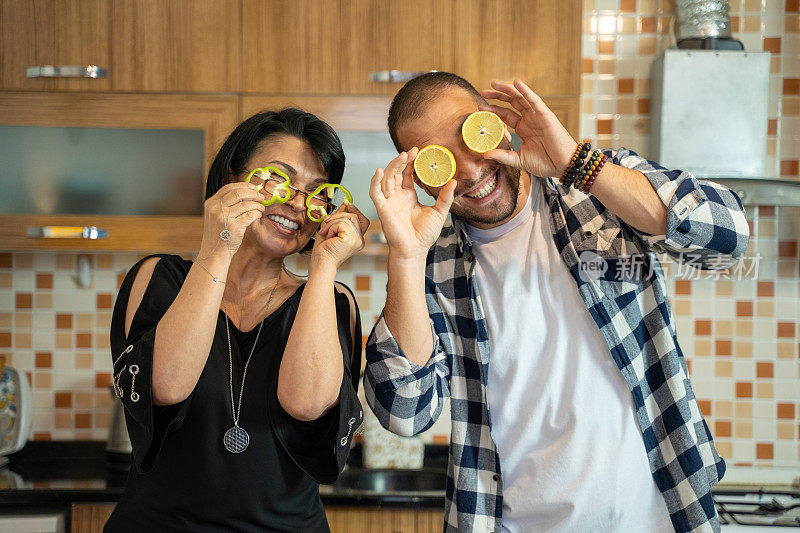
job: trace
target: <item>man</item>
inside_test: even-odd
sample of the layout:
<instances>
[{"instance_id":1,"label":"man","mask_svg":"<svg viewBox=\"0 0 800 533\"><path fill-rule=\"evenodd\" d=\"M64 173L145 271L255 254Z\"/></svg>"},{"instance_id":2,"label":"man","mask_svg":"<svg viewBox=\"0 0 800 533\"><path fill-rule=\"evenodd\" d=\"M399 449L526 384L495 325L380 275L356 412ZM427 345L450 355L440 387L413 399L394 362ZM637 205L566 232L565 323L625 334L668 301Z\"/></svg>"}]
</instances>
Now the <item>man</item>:
<instances>
[{"instance_id":1,"label":"man","mask_svg":"<svg viewBox=\"0 0 800 533\"><path fill-rule=\"evenodd\" d=\"M543 102L524 82L496 83L481 94L459 76L440 72L425 74L407 83L395 96L389 114L389 130L400 155L372 178L371 193L389 246L387 303L368 341L365 387L369 403L383 426L400 435L414 435L432 426L449 396L452 422L445 522L446 531L719 531L719 525L710 492L725 470L691 389L686 366L676 338L661 268L652 252L665 252L677 258L690 253L695 264L725 267L744 253L750 235L740 200L729 190L681 171L665 169L624 149L603 151L609 157L587 194L558 184L578 145ZM448 147L457 159L455 178L439 189L425 188L437 200L433 207L420 205L414 192L413 161L419 149L431 143ZM478 109L494 111L523 139L516 152L507 141L483 155L469 150L460 136L462 121ZM484 98L506 101L514 110L488 104ZM635 257L643 268L619 271ZM587 258L598 268L585 269Z\"/></svg>"}]
</instances>

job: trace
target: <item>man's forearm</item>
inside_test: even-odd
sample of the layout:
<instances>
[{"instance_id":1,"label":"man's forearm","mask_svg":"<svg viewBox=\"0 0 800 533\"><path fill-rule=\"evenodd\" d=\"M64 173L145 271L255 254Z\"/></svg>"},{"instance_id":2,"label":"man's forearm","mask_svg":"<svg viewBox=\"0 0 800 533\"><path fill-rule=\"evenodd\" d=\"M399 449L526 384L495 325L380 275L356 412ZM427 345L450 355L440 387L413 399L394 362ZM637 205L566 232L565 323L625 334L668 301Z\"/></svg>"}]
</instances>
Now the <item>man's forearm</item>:
<instances>
[{"instance_id":1,"label":"man's forearm","mask_svg":"<svg viewBox=\"0 0 800 533\"><path fill-rule=\"evenodd\" d=\"M433 349L433 342L425 293L425 276L426 256L410 259L394 257L390 250L388 262L388 276L387 297L383 315L387 326L404 355L412 362L422 366L427 364Z\"/></svg>"},{"instance_id":2,"label":"man's forearm","mask_svg":"<svg viewBox=\"0 0 800 533\"><path fill-rule=\"evenodd\" d=\"M641 172L613 164L609 160L603 167L591 188L590 193L594 196L608 209L629 225L643 232L653 235L662 235L666 233L667 227L667 209L648 179Z\"/></svg>"}]
</instances>

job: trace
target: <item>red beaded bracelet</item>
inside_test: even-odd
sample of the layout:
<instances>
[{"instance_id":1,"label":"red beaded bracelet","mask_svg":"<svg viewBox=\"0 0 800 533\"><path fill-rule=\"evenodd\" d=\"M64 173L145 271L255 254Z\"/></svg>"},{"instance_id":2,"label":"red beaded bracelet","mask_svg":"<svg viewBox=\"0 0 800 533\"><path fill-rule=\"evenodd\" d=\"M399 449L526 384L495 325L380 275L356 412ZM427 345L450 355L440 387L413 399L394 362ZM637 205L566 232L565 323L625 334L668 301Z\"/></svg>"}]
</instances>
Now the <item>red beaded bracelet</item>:
<instances>
[{"instance_id":1,"label":"red beaded bracelet","mask_svg":"<svg viewBox=\"0 0 800 533\"><path fill-rule=\"evenodd\" d=\"M602 156L601 152L596 149L594 151L584 167L579 172L579 176L572 186L576 189L581 190L583 186L584 186L590 175L596 168L597 164Z\"/></svg>"},{"instance_id":2,"label":"red beaded bracelet","mask_svg":"<svg viewBox=\"0 0 800 533\"><path fill-rule=\"evenodd\" d=\"M607 160L608 159L606 155L602 155L602 158L596 163L596 167L591 173L587 175L589 177L586 181L582 186L580 190L584 193L588 193L594 182L597 176L602 169Z\"/></svg>"}]
</instances>

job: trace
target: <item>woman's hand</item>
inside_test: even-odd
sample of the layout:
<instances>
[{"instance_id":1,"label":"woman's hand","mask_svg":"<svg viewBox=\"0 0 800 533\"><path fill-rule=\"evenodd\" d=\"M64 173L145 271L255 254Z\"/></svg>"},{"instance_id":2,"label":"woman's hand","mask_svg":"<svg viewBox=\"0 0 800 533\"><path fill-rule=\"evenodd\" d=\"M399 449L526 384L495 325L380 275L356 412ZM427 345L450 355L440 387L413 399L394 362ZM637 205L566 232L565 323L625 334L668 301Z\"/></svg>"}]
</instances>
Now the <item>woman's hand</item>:
<instances>
[{"instance_id":1,"label":"woman's hand","mask_svg":"<svg viewBox=\"0 0 800 533\"><path fill-rule=\"evenodd\" d=\"M372 179L370 191L370 196L376 207L390 251L396 257L405 259L425 257L428 251L440 234L453 200L457 180L452 180L439 189L438 197L433 207L420 204L414 187L413 172L413 162L419 150L415 147L408 152L400 153L385 169L378 168Z\"/></svg>"},{"instance_id":2,"label":"woman's hand","mask_svg":"<svg viewBox=\"0 0 800 533\"><path fill-rule=\"evenodd\" d=\"M226 184L211 197L204 202L204 222L203 235L198 257L205 259L211 256L224 256L230 259L240 246L246 230L252 223L261 218L265 208L260 202L265 198L249 183L238 182Z\"/></svg>"},{"instance_id":3,"label":"woman's hand","mask_svg":"<svg viewBox=\"0 0 800 533\"><path fill-rule=\"evenodd\" d=\"M323 221L315 238L315 242L312 252L311 262L312 266L320 262L328 262L337 268L354 254L365 247L364 235L369 227L369 220L352 204L343 204Z\"/></svg>"},{"instance_id":4,"label":"woman's hand","mask_svg":"<svg viewBox=\"0 0 800 533\"><path fill-rule=\"evenodd\" d=\"M545 177L559 177L568 166L577 144L555 115L545 104L539 96L520 80L515 80L513 84L492 82L492 90L481 91L483 98L500 100L511 104L514 110L494 105L481 106L481 110L492 111L519 135L523 141L519 151L497 149L486 152L484 157L525 171L534 176Z\"/></svg>"}]
</instances>

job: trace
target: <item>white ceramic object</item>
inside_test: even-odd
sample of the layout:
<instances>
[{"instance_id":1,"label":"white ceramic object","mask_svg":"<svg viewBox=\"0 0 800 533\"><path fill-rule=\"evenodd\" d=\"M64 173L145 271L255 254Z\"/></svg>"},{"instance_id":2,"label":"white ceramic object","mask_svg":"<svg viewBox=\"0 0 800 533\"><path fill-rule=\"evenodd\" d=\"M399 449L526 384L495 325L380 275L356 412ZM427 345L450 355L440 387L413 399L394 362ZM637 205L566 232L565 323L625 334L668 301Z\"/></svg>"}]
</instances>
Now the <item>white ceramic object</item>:
<instances>
[{"instance_id":1,"label":"white ceramic object","mask_svg":"<svg viewBox=\"0 0 800 533\"><path fill-rule=\"evenodd\" d=\"M25 444L31 428L32 418L32 408L31 393L27 378L24 374L6 365L0 378L0 456L5 456L21 449Z\"/></svg>"}]
</instances>

